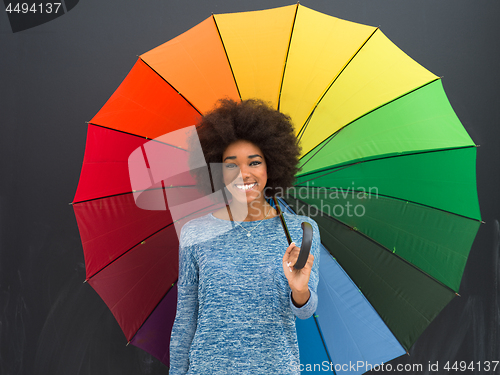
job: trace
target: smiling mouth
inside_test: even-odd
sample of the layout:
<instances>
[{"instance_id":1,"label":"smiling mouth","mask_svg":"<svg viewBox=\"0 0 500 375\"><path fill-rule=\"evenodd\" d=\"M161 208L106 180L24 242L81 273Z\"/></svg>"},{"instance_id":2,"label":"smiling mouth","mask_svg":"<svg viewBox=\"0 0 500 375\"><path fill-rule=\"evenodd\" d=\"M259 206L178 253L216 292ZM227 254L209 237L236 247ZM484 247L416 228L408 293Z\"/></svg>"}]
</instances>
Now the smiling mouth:
<instances>
[{"instance_id":1,"label":"smiling mouth","mask_svg":"<svg viewBox=\"0 0 500 375\"><path fill-rule=\"evenodd\" d=\"M252 183L250 184L234 184L234 186L240 190L245 191L252 189L253 187L257 185L257 183Z\"/></svg>"}]
</instances>

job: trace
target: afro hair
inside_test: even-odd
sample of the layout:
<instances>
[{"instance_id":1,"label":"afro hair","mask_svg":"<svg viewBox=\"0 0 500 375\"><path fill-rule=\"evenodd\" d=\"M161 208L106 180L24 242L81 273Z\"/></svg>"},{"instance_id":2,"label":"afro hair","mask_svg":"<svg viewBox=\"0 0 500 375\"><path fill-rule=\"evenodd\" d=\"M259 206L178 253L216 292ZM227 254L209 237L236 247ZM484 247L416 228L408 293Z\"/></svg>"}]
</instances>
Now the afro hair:
<instances>
[{"instance_id":1,"label":"afro hair","mask_svg":"<svg viewBox=\"0 0 500 375\"><path fill-rule=\"evenodd\" d=\"M204 159L208 166L211 178L211 186L207 183L206 175L199 169L193 169L193 174L204 194L208 194L220 190L224 187L221 168L222 156L229 145L238 140L247 140L262 149L267 166L268 179L264 192L267 197L280 196L287 188L292 187L295 180L295 175L299 170L298 164L300 152L300 147L294 132L294 128L289 117L267 105L264 101L256 99L250 99L239 102L228 99L221 99L215 109L202 117L196 127L197 133ZM198 164L194 161L201 156L192 151L189 164ZM190 148L194 149L194 136L190 143Z\"/></svg>"}]
</instances>

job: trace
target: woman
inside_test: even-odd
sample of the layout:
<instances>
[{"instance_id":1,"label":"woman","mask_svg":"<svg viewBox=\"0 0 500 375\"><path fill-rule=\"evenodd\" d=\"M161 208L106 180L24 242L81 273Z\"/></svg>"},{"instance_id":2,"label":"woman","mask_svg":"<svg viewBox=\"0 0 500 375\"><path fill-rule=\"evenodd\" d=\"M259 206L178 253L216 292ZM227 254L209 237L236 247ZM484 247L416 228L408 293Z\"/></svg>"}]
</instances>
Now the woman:
<instances>
[{"instance_id":1,"label":"woman","mask_svg":"<svg viewBox=\"0 0 500 375\"><path fill-rule=\"evenodd\" d=\"M192 220L181 230L177 311L170 342L170 374L299 374L299 356L294 317L305 319L312 315L317 305L317 293L320 239L317 224L310 218L284 213L285 220L293 240L300 244L302 235L301 224L305 220L313 225L313 242L307 264L300 270L293 269L300 250L293 242L289 247L276 210L267 202L266 197L278 194L292 185L297 169L299 150L292 126L288 117L270 108L261 101L249 100L239 103L229 100L222 100L219 107L203 118L196 129L206 162L211 166L213 190L224 189L230 197L230 204L214 213Z\"/></svg>"}]
</instances>

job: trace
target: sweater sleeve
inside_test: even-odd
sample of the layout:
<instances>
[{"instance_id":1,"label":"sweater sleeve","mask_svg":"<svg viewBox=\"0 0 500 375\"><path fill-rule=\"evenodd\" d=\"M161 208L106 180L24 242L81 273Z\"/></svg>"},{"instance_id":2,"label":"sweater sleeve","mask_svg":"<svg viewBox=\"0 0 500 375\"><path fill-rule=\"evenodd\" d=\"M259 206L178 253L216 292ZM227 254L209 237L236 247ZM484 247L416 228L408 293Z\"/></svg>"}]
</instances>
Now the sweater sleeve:
<instances>
[{"instance_id":1,"label":"sweater sleeve","mask_svg":"<svg viewBox=\"0 0 500 375\"><path fill-rule=\"evenodd\" d=\"M176 315L172 329L170 343L170 362L169 375L176 375L186 374L189 367L189 353L192 341L196 330L198 315L198 265L194 254L195 246L185 246L183 239L183 233L181 233L181 238L179 250L179 266L178 291Z\"/></svg>"},{"instance_id":2,"label":"sweater sleeve","mask_svg":"<svg viewBox=\"0 0 500 375\"><path fill-rule=\"evenodd\" d=\"M312 219L310 222L313 228L313 239L310 252L314 255L314 261L309 280L308 285L310 293L310 297L306 304L300 307L295 306L292 300L292 293L290 292L289 298L292 311L299 319L306 319L312 316L315 311L316 311L318 302L317 288L319 280L319 272L320 250L320 242L321 244L319 229L316 223Z\"/></svg>"}]
</instances>

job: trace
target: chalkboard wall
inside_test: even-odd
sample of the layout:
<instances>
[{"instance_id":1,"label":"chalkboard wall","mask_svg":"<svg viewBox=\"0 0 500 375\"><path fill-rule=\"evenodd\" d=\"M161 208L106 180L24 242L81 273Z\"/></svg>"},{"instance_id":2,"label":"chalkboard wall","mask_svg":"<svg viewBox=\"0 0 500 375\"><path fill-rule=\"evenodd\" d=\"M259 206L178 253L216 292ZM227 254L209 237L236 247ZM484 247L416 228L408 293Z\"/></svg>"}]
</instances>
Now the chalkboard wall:
<instances>
[{"instance_id":1,"label":"chalkboard wall","mask_svg":"<svg viewBox=\"0 0 500 375\"><path fill-rule=\"evenodd\" d=\"M273 0L150 0L66 1L66 14L35 27L13 33L6 13L0 14L0 172L0 375L168 374L167 368L142 350L126 345L125 337L107 307L88 284L84 284L85 272L82 247L71 203L76 190L85 147L87 122L91 119L124 79L139 55L180 34L214 13L254 10L287 5L292 2ZM394 360L394 364L422 364L426 374L445 373L442 366L448 361L478 362L500 360L499 258L500 174L500 44L500 1L491 0L311 0L301 4L318 11L352 21L380 27L393 42L430 71L442 77L450 102L475 143L479 144L477 164L478 188L483 221L468 261L460 290L461 297L454 299L428 328L407 355ZM428 365L438 363L440 370L435 372Z\"/></svg>"}]
</instances>

